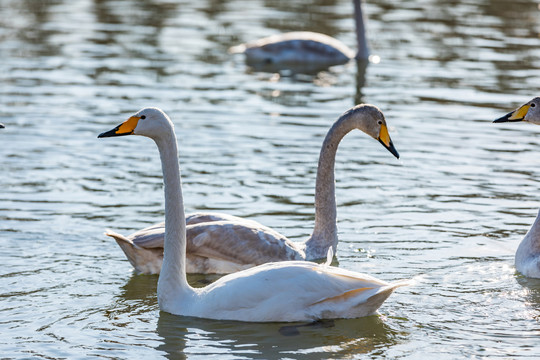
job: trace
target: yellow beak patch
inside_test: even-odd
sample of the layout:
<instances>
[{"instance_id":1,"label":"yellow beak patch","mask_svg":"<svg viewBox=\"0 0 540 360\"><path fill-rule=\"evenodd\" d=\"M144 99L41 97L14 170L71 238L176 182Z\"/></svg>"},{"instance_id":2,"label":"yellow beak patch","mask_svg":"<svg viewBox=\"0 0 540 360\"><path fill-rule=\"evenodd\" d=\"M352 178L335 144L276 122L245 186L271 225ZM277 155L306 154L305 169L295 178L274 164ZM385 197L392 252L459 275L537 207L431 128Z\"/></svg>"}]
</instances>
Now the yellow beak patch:
<instances>
[{"instance_id":1,"label":"yellow beak patch","mask_svg":"<svg viewBox=\"0 0 540 360\"><path fill-rule=\"evenodd\" d=\"M380 129L379 136L378 140L382 142L385 146L389 147L391 142L388 130L385 124L382 124Z\"/></svg>"},{"instance_id":2,"label":"yellow beak patch","mask_svg":"<svg viewBox=\"0 0 540 360\"><path fill-rule=\"evenodd\" d=\"M116 131L116 134L132 134L137 125L140 118L141 117L137 117L133 116L127 120L120 125Z\"/></svg>"},{"instance_id":3,"label":"yellow beak patch","mask_svg":"<svg viewBox=\"0 0 540 360\"><path fill-rule=\"evenodd\" d=\"M523 120L527 113L530 107L530 105L524 105L517 109L516 109L508 119L509 120Z\"/></svg>"}]
</instances>

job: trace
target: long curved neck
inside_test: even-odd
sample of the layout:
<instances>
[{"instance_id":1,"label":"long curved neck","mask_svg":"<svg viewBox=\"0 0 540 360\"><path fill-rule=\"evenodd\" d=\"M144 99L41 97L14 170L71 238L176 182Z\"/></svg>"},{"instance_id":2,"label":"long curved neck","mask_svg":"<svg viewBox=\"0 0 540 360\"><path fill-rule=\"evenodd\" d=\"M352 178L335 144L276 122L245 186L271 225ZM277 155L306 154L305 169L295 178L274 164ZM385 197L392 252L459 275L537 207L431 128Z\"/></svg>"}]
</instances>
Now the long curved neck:
<instances>
[{"instance_id":1,"label":"long curved neck","mask_svg":"<svg viewBox=\"0 0 540 360\"><path fill-rule=\"evenodd\" d=\"M173 130L169 134L161 138L154 139L158 147L161 159L163 175L165 200L165 227L164 256L163 263L159 278L157 291L158 295L158 301L162 309L167 306L167 302L172 299L180 293L192 290L187 281L186 274L186 237L185 218L181 185L180 171L178 161L178 150L176 137Z\"/></svg>"},{"instance_id":2,"label":"long curved neck","mask_svg":"<svg viewBox=\"0 0 540 360\"><path fill-rule=\"evenodd\" d=\"M362 10L361 0L353 0L354 6L355 23L356 27L357 41L357 50L356 59L359 60L364 59L362 60L367 60L369 56L369 50L365 32L365 21Z\"/></svg>"},{"instance_id":3,"label":"long curved neck","mask_svg":"<svg viewBox=\"0 0 540 360\"><path fill-rule=\"evenodd\" d=\"M315 197L315 223L313 232L311 236L306 242L306 259L310 260L313 259L325 258L329 247L332 246L335 255L338 241L337 230L337 213L335 195L335 179L334 174L335 158L338 146L343 137L356 127L351 122L347 122L345 116L343 116L335 122L327 134L322 146L319 159L316 182Z\"/></svg>"}]
</instances>

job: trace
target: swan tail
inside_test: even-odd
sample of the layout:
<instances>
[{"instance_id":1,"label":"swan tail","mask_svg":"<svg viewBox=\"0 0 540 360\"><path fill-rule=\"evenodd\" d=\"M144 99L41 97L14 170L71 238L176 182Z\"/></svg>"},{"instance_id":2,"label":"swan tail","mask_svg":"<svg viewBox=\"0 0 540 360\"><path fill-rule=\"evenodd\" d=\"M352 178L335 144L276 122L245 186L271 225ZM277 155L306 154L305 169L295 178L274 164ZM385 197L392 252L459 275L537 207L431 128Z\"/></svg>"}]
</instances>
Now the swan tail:
<instances>
[{"instance_id":1,"label":"swan tail","mask_svg":"<svg viewBox=\"0 0 540 360\"><path fill-rule=\"evenodd\" d=\"M163 255L162 250L156 249L145 249L138 246L126 237L113 231L107 230L104 234L115 239L115 240L122 250L130 263L135 269L137 273L150 275L153 274L159 274L161 267Z\"/></svg>"},{"instance_id":2,"label":"swan tail","mask_svg":"<svg viewBox=\"0 0 540 360\"><path fill-rule=\"evenodd\" d=\"M131 240L120 234L112 231L111 230L107 230L104 234L115 239L120 246L121 247L120 243L125 243L135 246Z\"/></svg>"},{"instance_id":3,"label":"swan tail","mask_svg":"<svg viewBox=\"0 0 540 360\"><path fill-rule=\"evenodd\" d=\"M381 287L378 291L367 299L364 304L358 304L367 310L368 315L374 314L377 310L386 300L393 292L397 287L407 286L411 284L411 282L407 280L395 282L386 286Z\"/></svg>"},{"instance_id":4,"label":"swan tail","mask_svg":"<svg viewBox=\"0 0 540 360\"><path fill-rule=\"evenodd\" d=\"M410 281L400 281L393 283L384 285L377 287L367 286L347 291L339 295L319 301L311 305L311 309L315 315L313 318L356 318L373 315L392 293L398 287L409 285Z\"/></svg>"}]
</instances>

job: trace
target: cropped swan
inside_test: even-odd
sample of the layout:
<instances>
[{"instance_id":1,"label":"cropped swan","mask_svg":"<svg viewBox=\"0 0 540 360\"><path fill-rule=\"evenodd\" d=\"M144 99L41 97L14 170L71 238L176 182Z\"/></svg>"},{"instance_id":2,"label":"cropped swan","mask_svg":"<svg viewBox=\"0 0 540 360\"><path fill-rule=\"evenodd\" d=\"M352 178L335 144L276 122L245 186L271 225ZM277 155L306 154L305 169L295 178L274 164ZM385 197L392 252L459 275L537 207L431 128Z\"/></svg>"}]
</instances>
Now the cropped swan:
<instances>
[{"instance_id":1,"label":"cropped swan","mask_svg":"<svg viewBox=\"0 0 540 360\"><path fill-rule=\"evenodd\" d=\"M518 247L515 257L515 267L520 273L527 277L540 278L540 211L538 216L530 229ZM516 122L523 121L535 124L540 125L540 96L535 98L511 112L500 118L493 121L494 123L509 122Z\"/></svg>"},{"instance_id":2,"label":"cropped swan","mask_svg":"<svg viewBox=\"0 0 540 360\"><path fill-rule=\"evenodd\" d=\"M340 41L324 34L312 32L292 32L274 35L251 42L232 47L229 51L233 53L245 53L247 64L265 64L269 65L304 64L318 65L322 68L346 63L353 58L360 60L368 60L369 52L365 33L364 20L361 5L361 0L353 0L355 24L358 50L356 53Z\"/></svg>"},{"instance_id":3,"label":"cropped swan","mask_svg":"<svg viewBox=\"0 0 540 360\"><path fill-rule=\"evenodd\" d=\"M399 156L389 136L383 114L374 106L364 105L352 109L344 113L330 128L322 145L319 158L315 192L315 222L312 234L305 242L292 242L283 235L257 222L229 215L216 213L196 213L186 217L187 231L187 273L229 273L273 261L296 260L313 260L325 258L330 247L336 252L338 240L337 234L334 168L337 149L342 138L349 132L355 129L359 129L373 136L395 156ZM130 262L140 274L157 274L161 268L164 236L164 222L138 231L126 237L111 231L105 233L114 238L123 250Z\"/></svg>"},{"instance_id":4,"label":"cropped swan","mask_svg":"<svg viewBox=\"0 0 540 360\"><path fill-rule=\"evenodd\" d=\"M407 282L387 283L367 275L330 266L303 261L289 261L269 263L224 276L215 282L203 288L192 288L186 280L186 230L178 155L177 141L173 124L164 112L156 108L144 108L112 130L99 134L99 138L127 135L141 135L154 139L161 157L165 200L165 229L164 259L158 282L157 292L160 309L173 314L213 319L261 322L290 321L302 321L326 318L355 318L373 314L395 289ZM378 137L385 119L366 125L366 131L373 137ZM378 109L365 105L354 108L350 111L379 113ZM367 117L359 117L364 122Z\"/></svg>"}]
</instances>

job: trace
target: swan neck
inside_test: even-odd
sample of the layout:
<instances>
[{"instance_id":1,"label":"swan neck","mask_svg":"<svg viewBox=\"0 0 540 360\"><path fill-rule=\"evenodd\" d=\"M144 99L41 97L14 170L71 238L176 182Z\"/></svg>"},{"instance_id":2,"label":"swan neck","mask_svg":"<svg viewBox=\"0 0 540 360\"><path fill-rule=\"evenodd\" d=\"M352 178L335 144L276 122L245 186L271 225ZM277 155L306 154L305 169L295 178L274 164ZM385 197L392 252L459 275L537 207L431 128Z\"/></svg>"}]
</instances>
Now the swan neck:
<instances>
[{"instance_id":1,"label":"swan neck","mask_svg":"<svg viewBox=\"0 0 540 360\"><path fill-rule=\"evenodd\" d=\"M364 60L369 58L369 50L365 30L365 21L364 16L362 11L362 7L361 0L353 0L354 6L354 11L355 23L357 39L357 52L356 59L361 60L359 59L364 59Z\"/></svg>"},{"instance_id":2,"label":"swan neck","mask_svg":"<svg viewBox=\"0 0 540 360\"><path fill-rule=\"evenodd\" d=\"M328 132L321 148L317 173L315 193L315 224L313 233L306 243L306 258L310 260L313 259L325 258L329 247L332 246L335 254L338 241L337 232L337 215L335 193L335 177L334 173L336 152L339 144L343 137L349 132L355 128L350 122L347 122L345 116L336 121Z\"/></svg>"},{"instance_id":3,"label":"swan neck","mask_svg":"<svg viewBox=\"0 0 540 360\"><path fill-rule=\"evenodd\" d=\"M164 256L163 263L158 282L158 301L161 305L174 295L191 290L186 277L186 236L185 217L181 185L180 171L178 161L178 150L176 137L173 130L169 135L155 140L158 147L161 159L163 175L165 200L165 225L164 248Z\"/></svg>"}]
</instances>

